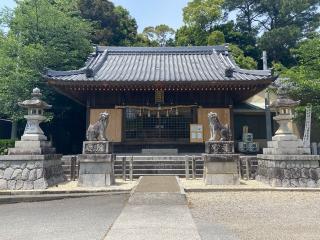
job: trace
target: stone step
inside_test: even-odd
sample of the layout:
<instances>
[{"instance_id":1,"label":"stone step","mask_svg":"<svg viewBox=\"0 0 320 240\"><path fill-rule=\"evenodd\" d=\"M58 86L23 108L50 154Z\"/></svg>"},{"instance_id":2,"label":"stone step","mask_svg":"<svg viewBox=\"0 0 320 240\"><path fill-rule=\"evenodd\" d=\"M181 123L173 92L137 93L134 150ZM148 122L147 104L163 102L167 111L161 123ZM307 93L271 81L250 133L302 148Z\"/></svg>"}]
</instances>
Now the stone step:
<instances>
[{"instance_id":1,"label":"stone step","mask_svg":"<svg viewBox=\"0 0 320 240\"><path fill-rule=\"evenodd\" d=\"M158 169L168 170L181 169L185 169L185 167L184 165L178 166L145 166L141 165L143 166L133 166L133 168L132 168L134 171L142 169L151 169L149 170ZM114 166L114 169L120 171L122 171L122 166ZM203 169L203 166L196 166L195 169ZM130 169L127 165L125 169L128 171ZM189 167L190 171L192 168L190 165Z\"/></svg>"},{"instance_id":2,"label":"stone step","mask_svg":"<svg viewBox=\"0 0 320 240\"><path fill-rule=\"evenodd\" d=\"M127 158L126 159L126 160L130 160L132 157L134 162L135 161L139 160L139 161L143 160L147 161L154 160L158 161L159 160L163 161L167 160L172 161L172 160L185 161L186 157L187 156L183 155L179 156L180 155L174 156L145 156L139 155L135 156L119 156L119 155L115 158L120 161L121 161L123 157ZM201 158L201 156L196 156L196 158ZM189 158L191 161L191 156Z\"/></svg>"},{"instance_id":3,"label":"stone step","mask_svg":"<svg viewBox=\"0 0 320 240\"><path fill-rule=\"evenodd\" d=\"M133 170L137 170L150 169L150 170L155 169L172 170L183 169L185 169L185 167L180 165L176 166L171 166L173 165L167 166L160 166L162 165L156 166L157 165L152 166L148 166L142 165L144 166L133 166ZM114 169L122 170L122 167L121 166L117 166L117 168L115 165ZM129 169L127 166L126 169Z\"/></svg>"},{"instance_id":4,"label":"stone step","mask_svg":"<svg viewBox=\"0 0 320 240\"><path fill-rule=\"evenodd\" d=\"M136 158L131 161L135 162L156 162L160 161L167 162L185 162L186 160L186 158L178 159L159 159L161 158L157 159L138 159ZM122 159L118 159L118 158L114 161L117 162L122 162ZM130 158L126 158L125 162L131 162ZM204 161L200 158L196 158L198 159L194 159L197 161ZM189 159L190 162L193 160Z\"/></svg>"}]
</instances>

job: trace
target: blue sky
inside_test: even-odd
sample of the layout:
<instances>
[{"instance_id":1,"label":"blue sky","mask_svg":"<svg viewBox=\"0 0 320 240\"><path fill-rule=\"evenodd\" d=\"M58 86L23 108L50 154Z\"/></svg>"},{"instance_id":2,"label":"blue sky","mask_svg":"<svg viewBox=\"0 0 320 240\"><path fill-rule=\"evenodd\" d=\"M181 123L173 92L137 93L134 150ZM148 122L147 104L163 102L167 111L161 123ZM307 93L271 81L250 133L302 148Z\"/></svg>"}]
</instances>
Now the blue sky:
<instances>
[{"instance_id":1,"label":"blue sky","mask_svg":"<svg viewBox=\"0 0 320 240\"><path fill-rule=\"evenodd\" d=\"M166 24L175 29L179 28L182 24L182 8L186 6L189 0L112 0L116 5L120 5L127 9L130 13L137 21L139 28L139 33L147 26L155 26L161 24ZM0 0L0 8L7 6L13 8L15 4L13 0Z\"/></svg>"},{"instance_id":2,"label":"blue sky","mask_svg":"<svg viewBox=\"0 0 320 240\"><path fill-rule=\"evenodd\" d=\"M117 5L121 5L129 10L130 14L136 19L139 27L139 31L142 31L144 27L149 26L153 26L161 24L166 24L175 29L179 28L182 24L182 10L187 4L190 0L111 0Z\"/></svg>"}]
</instances>

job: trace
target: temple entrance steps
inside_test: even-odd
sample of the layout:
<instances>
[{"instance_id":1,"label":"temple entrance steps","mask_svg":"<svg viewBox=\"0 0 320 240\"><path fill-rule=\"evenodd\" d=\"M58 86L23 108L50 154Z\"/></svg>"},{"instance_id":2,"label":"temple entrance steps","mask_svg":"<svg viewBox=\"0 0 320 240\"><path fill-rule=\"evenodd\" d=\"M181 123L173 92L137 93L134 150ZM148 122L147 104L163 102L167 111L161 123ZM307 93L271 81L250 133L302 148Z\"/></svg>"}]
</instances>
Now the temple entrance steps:
<instances>
[{"instance_id":1,"label":"temple entrance steps","mask_svg":"<svg viewBox=\"0 0 320 240\"><path fill-rule=\"evenodd\" d=\"M200 155L174 155L170 156L166 155L161 156L157 155L156 156L134 155L123 155L119 154L116 158L114 165L114 170L116 178L122 178L126 177L126 179L134 178L138 178L141 176L154 176L158 175L167 176L177 176L185 178L202 177L203 173L203 162ZM125 177L124 174L124 168L125 170Z\"/></svg>"}]
</instances>

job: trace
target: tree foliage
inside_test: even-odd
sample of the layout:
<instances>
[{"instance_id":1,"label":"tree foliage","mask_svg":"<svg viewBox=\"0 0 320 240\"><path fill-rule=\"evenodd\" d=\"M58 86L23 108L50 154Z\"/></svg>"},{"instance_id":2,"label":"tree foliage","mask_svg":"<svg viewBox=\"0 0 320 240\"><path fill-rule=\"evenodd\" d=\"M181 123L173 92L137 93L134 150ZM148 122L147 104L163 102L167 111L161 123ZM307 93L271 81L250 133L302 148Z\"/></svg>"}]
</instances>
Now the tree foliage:
<instances>
[{"instance_id":1,"label":"tree foliage","mask_svg":"<svg viewBox=\"0 0 320 240\"><path fill-rule=\"evenodd\" d=\"M318 36L311 39L308 39L300 43L298 48L293 50L292 51L296 57L298 62L298 65L286 70L282 71L282 76L287 79L291 85L290 92L293 97L302 101L302 105L313 104L311 105L317 106L320 111L320 71L319 67L320 61L320 37ZM320 114L317 115L320 117Z\"/></svg>"},{"instance_id":2,"label":"tree foliage","mask_svg":"<svg viewBox=\"0 0 320 240\"><path fill-rule=\"evenodd\" d=\"M192 46L196 46L207 45L207 41L209 34L207 31L203 31L200 27L196 26L188 26L184 25L176 31L175 39L177 47L178 46L187 46L191 45Z\"/></svg>"},{"instance_id":3,"label":"tree foliage","mask_svg":"<svg viewBox=\"0 0 320 240\"><path fill-rule=\"evenodd\" d=\"M253 54L252 56L260 55L256 51L256 40L250 33L243 33L238 30L233 22L231 21L222 24L223 14L222 7L225 1L219 0L194 0L189 2L187 7L183 11L183 16L185 24L186 24L176 31L176 44L184 46L191 45L220 45L226 43L230 43L230 49L238 65L244 68L252 69L257 67L257 63L253 58L247 55Z\"/></svg>"},{"instance_id":4,"label":"tree foliage","mask_svg":"<svg viewBox=\"0 0 320 240\"><path fill-rule=\"evenodd\" d=\"M0 104L1 114L15 121L23 118L24 111L17 106L17 101L29 98L31 90L36 86L40 86L47 96L51 98L50 102L53 102L58 96L42 82L41 74L46 66L58 70L78 68L83 65L85 60L92 49L90 39L91 25L84 20L62 11L56 5L46 0L27 0L17 2L17 6L10 17L1 18L9 20L6 24L9 26L9 33L1 35L0 56L0 79L1 83L0 90Z\"/></svg>"},{"instance_id":5,"label":"tree foliage","mask_svg":"<svg viewBox=\"0 0 320 240\"><path fill-rule=\"evenodd\" d=\"M36 44L34 45L22 45L14 36L1 36L0 43L0 103L1 115L9 118L14 121L17 121L23 118L24 112L18 105L17 102L25 99L30 96L30 91L35 85L39 85L39 68L41 68L43 58L42 53L44 49L41 45Z\"/></svg>"},{"instance_id":6,"label":"tree foliage","mask_svg":"<svg viewBox=\"0 0 320 240\"><path fill-rule=\"evenodd\" d=\"M79 6L80 16L94 23L94 29L92 37L92 42L96 44L105 45L113 45L117 46L122 45L131 45L136 42L137 34L137 24L135 19L131 17L127 10L120 6L115 7L111 1L105 0L79 0Z\"/></svg>"},{"instance_id":7,"label":"tree foliage","mask_svg":"<svg viewBox=\"0 0 320 240\"><path fill-rule=\"evenodd\" d=\"M307 0L303 1L299 0L226 0L224 5L227 10L236 11L237 15L237 26L241 33L246 33L256 38L261 50L266 50L271 61L281 62L283 64L288 67L292 66L296 64L294 57L290 51L290 49L295 48L300 41L318 28L320 17L319 8L320 0Z\"/></svg>"},{"instance_id":8,"label":"tree foliage","mask_svg":"<svg viewBox=\"0 0 320 240\"><path fill-rule=\"evenodd\" d=\"M207 39L208 45L223 45L225 42L225 37L223 32L219 31L214 31L212 32L211 32Z\"/></svg>"},{"instance_id":9,"label":"tree foliage","mask_svg":"<svg viewBox=\"0 0 320 240\"><path fill-rule=\"evenodd\" d=\"M89 39L91 30L91 27L89 23L77 17L72 17L66 13L61 11L53 4L46 0L26 0L17 3L19 3L14 11L12 21L9 23L10 29L9 35L17 36L22 45L28 46L29 45L36 44L41 45L44 49L43 55L45 59L42 63L47 67L64 70L73 68L77 68L82 65L88 54L91 50L91 44Z\"/></svg>"},{"instance_id":10,"label":"tree foliage","mask_svg":"<svg viewBox=\"0 0 320 240\"><path fill-rule=\"evenodd\" d=\"M212 28L217 21L221 19L222 13L222 5L224 1L225 0L193 0L188 3L188 4L183 10L183 19L186 24L190 26L190 25L194 25L199 27L203 30L207 30Z\"/></svg>"},{"instance_id":11,"label":"tree foliage","mask_svg":"<svg viewBox=\"0 0 320 240\"><path fill-rule=\"evenodd\" d=\"M238 13L236 17L237 25L238 26L240 31L244 33L247 33L255 35L258 31L259 27L255 24L257 20L261 17L261 13L258 10L257 0L225 0L224 7L229 11L237 11Z\"/></svg>"},{"instance_id":12,"label":"tree foliage","mask_svg":"<svg viewBox=\"0 0 320 240\"><path fill-rule=\"evenodd\" d=\"M145 28L142 33L150 42L154 42L156 45L161 46L165 46L169 45L172 40L175 33L174 29L170 28L169 26L164 24L160 24L160 25L154 27L150 26Z\"/></svg>"},{"instance_id":13,"label":"tree foliage","mask_svg":"<svg viewBox=\"0 0 320 240\"><path fill-rule=\"evenodd\" d=\"M233 57L235 61L241 68L246 69L256 69L257 67L257 62L252 58L244 55L244 53L237 45L231 44L229 46L230 52L231 52Z\"/></svg>"}]
</instances>

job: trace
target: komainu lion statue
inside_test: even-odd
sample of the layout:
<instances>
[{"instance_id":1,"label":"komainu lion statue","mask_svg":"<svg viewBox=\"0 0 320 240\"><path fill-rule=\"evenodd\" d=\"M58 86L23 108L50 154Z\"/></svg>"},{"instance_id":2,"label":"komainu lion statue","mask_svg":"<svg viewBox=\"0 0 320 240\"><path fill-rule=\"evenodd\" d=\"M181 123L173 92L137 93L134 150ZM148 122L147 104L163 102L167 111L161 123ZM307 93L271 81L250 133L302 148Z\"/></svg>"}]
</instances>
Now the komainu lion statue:
<instances>
[{"instance_id":1,"label":"komainu lion statue","mask_svg":"<svg viewBox=\"0 0 320 240\"><path fill-rule=\"evenodd\" d=\"M88 129L86 133L86 137L88 141L105 141L109 140L107 139L105 131L107 127L109 122L109 118L110 114L105 112L101 113L100 112L100 117L98 121L95 123L89 126Z\"/></svg>"},{"instance_id":2,"label":"komainu lion statue","mask_svg":"<svg viewBox=\"0 0 320 240\"><path fill-rule=\"evenodd\" d=\"M220 141L230 141L231 139L231 132L229 127L227 123L224 127L221 123L218 117L217 113L210 112L208 115L209 124L210 130L210 137L209 141L216 141L217 134L220 134Z\"/></svg>"}]
</instances>

